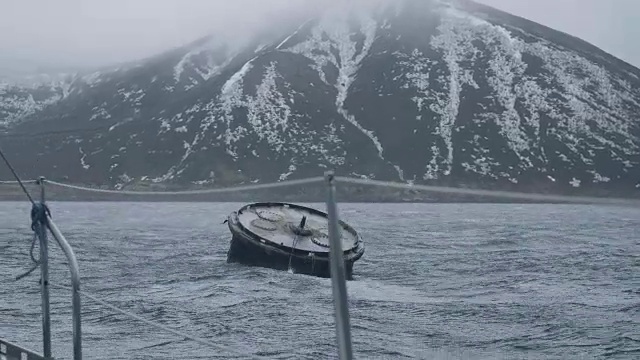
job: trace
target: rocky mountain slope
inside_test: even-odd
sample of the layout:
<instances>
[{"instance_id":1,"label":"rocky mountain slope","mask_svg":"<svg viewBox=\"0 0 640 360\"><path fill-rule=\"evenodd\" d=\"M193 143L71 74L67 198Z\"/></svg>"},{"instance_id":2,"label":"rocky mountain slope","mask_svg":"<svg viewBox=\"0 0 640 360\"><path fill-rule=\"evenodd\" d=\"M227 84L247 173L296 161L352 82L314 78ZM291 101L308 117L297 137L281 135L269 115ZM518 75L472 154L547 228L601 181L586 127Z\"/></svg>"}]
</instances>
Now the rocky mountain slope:
<instances>
[{"instance_id":1,"label":"rocky mountain slope","mask_svg":"<svg viewBox=\"0 0 640 360\"><path fill-rule=\"evenodd\" d=\"M25 118L40 112L47 106L56 103L66 96L67 81L61 81L59 82L50 82L38 83L30 85L15 84L6 82L0 82L0 131L6 130L7 128Z\"/></svg>"},{"instance_id":2,"label":"rocky mountain slope","mask_svg":"<svg viewBox=\"0 0 640 360\"><path fill-rule=\"evenodd\" d=\"M120 187L139 182L222 185L272 181L321 175L326 169L334 169L341 175L421 183L461 184L524 190L592 191L637 194L640 190L640 70L576 38L470 1L403 0L343 5L286 30L273 31L247 41L228 43L211 37L125 67L83 75L55 85L28 89L0 87L0 121L7 129L0 142L27 178L43 174L52 179Z\"/></svg>"}]
</instances>

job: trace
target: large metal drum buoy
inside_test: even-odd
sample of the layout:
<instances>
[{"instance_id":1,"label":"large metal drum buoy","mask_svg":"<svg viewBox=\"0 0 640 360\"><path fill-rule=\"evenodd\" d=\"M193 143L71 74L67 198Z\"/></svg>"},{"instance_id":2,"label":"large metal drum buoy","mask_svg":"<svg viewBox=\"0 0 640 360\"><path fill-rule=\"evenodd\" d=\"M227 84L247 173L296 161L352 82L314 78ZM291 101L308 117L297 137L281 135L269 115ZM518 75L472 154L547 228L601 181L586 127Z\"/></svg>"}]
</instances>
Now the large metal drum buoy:
<instances>
[{"instance_id":1,"label":"large metal drum buoy","mask_svg":"<svg viewBox=\"0 0 640 360\"><path fill-rule=\"evenodd\" d=\"M228 225L232 235L227 261L272 268L323 277L330 277L329 254L329 227L327 214L315 209L294 204L269 202L249 204L228 215ZM358 233L349 225L340 220L339 229L347 278L352 279L353 265L364 253L364 244Z\"/></svg>"}]
</instances>

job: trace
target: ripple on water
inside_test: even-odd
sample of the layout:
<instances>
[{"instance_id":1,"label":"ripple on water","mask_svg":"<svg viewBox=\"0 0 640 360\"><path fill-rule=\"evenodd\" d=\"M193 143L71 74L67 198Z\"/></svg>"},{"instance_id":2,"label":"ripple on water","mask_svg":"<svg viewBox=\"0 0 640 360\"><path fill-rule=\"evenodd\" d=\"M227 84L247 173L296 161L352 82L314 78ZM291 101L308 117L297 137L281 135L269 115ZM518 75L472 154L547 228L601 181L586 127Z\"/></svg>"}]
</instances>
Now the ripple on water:
<instances>
[{"instance_id":1,"label":"ripple on water","mask_svg":"<svg viewBox=\"0 0 640 360\"><path fill-rule=\"evenodd\" d=\"M638 333L640 322L637 230L640 226L640 214L637 210L567 205L341 204L341 214L364 236L367 250L355 267L354 281L348 282L349 299L354 349L358 358L375 359L495 359L546 358L575 359L607 357L621 359L640 357ZM227 226L217 222L240 204L138 203L55 203L53 208L57 224L75 248L83 276L83 288L118 307L241 351L282 359L336 358L331 281L288 272L225 263L229 237ZM37 274L17 282L11 279L29 268L28 207L16 212L14 204L0 202L0 280L0 334L25 345L40 337ZM211 350L118 315L86 299L83 303L84 354L91 359L150 359L169 358L210 359ZM55 358L71 359L71 321L69 292L52 289L52 314ZM51 282L69 284L62 253L52 248ZM225 359L229 354L220 349L213 353Z\"/></svg>"}]
</instances>

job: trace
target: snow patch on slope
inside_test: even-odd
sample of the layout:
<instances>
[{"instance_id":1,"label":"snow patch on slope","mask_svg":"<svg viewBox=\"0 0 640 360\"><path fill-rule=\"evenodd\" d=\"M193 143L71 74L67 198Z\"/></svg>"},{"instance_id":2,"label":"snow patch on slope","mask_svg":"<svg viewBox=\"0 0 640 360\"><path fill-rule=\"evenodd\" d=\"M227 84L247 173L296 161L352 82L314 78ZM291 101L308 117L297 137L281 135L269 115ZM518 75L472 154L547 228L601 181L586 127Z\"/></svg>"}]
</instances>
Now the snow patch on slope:
<instances>
[{"instance_id":1,"label":"snow patch on slope","mask_svg":"<svg viewBox=\"0 0 640 360\"><path fill-rule=\"evenodd\" d=\"M310 19L300 25L293 33L288 36L276 46L276 50L280 50L291 38L299 33L301 29L305 26L310 22L311 22L311 19Z\"/></svg>"},{"instance_id":2,"label":"snow patch on slope","mask_svg":"<svg viewBox=\"0 0 640 360\"><path fill-rule=\"evenodd\" d=\"M240 42L232 45L224 42L213 39L210 39L202 44L192 49L183 56L173 68L173 76L175 84L179 83L186 68L191 68L205 81L219 74L225 67L229 65L236 55L244 42ZM199 83L198 79L190 78L191 84L187 84L186 91Z\"/></svg>"},{"instance_id":3,"label":"snow patch on slope","mask_svg":"<svg viewBox=\"0 0 640 360\"><path fill-rule=\"evenodd\" d=\"M396 76L393 80L398 82L402 77L405 81L401 88L407 89L411 88L418 92L418 96L411 97L416 106L419 114L421 113L433 99L432 91L430 91L430 71L433 65L437 65L437 61L431 59L425 56L420 50L416 48L408 55L404 53L397 51L393 53L397 60L397 65L402 69L400 75Z\"/></svg>"},{"instance_id":4,"label":"snow patch on slope","mask_svg":"<svg viewBox=\"0 0 640 360\"><path fill-rule=\"evenodd\" d=\"M246 75L253 67L252 62L258 57L254 57L243 65L241 69L230 77L225 83L222 88L220 98L220 106L223 113L223 120L226 126L226 130L224 136L224 140L229 154L235 159L237 159L237 150L234 145L241 137L244 132L244 128L239 126L232 130L231 128L233 121L233 108L240 107L245 104L243 97L243 80ZM210 116L208 122L203 122L202 129L205 130L215 121L215 116Z\"/></svg>"},{"instance_id":5,"label":"snow patch on slope","mask_svg":"<svg viewBox=\"0 0 640 360\"><path fill-rule=\"evenodd\" d=\"M495 123L509 148L519 159L517 168L501 172L497 170L501 165L491 161L491 157L475 155L475 164L463 163L466 170L485 175L496 174L510 178L525 170L548 162L545 146L540 141L541 115L546 115L559 125L551 135L558 138L574 154L563 157L570 168L585 165L595 167L595 163L584 155L588 145L580 140L586 136L595 139L602 146L620 154L638 154L640 141L636 136L630 136L634 117L627 109L637 107L630 95L634 93L625 80L616 78L601 67L580 56L540 39L536 42L527 42L518 38L505 29L461 10L449 7L442 11L442 21L438 28L439 33L431 39L431 46L442 53L450 75L444 84L448 91L447 97L426 95L416 100L417 106L432 101L431 109L439 115L438 133L444 142L447 154L441 162L445 167L444 171L438 170L439 148L433 147L433 159L428 164L425 178L436 178L439 173L448 174L454 161L452 135L461 101L460 94L464 87L478 88L474 76L486 77L491 93L488 104L499 111L486 111L475 120ZM524 54L542 59L544 72L531 76L526 73L529 66L523 59ZM421 90L428 79L415 72L412 86ZM488 67L478 63L480 55L488 59ZM473 151L484 152L480 144L476 143ZM593 168L594 181L599 181L598 172ZM612 138L626 138L625 142L613 142ZM573 159L580 159L581 163L574 163Z\"/></svg>"},{"instance_id":6,"label":"snow patch on slope","mask_svg":"<svg viewBox=\"0 0 640 360\"><path fill-rule=\"evenodd\" d=\"M265 66L261 81L256 87L256 92L255 96L243 93L242 80L248 71L254 70L248 66L231 77L223 88L221 97L222 101L220 107L226 127L224 134L219 138L224 141L232 156L237 157L237 150L234 144L246 136L255 136L258 142L264 142L280 156L289 157L285 154L300 157L313 157L333 163L340 163L344 161L343 156L338 156L326 147L338 145L341 140L336 134L336 128L330 125L322 135L295 120L301 116L294 113L292 107L294 100L294 96L302 96L291 89L289 83L277 72L277 62L272 62ZM247 116L247 123L242 125L234 124L232 113L236 109L245 109ZM322 137L322 141L318 141L318 137ZM251 150L252 142L247 150Z\"/></svg>"},{"instance_id":7,"label":"snow patch on slope","mask_svg":"<svg viewBox=\"0 0 640 360\"><path fill-rule=\"evenodd\" d=\"M363 127L354 116L350 114L345 107L345 103L354 80L363 60L366 58L375 39L378 23L366 12L351 13L340 9L325 16L311 29L311 33L307 40L287 49L287 51L304 56L313 61L311 66L325 84L332 86L336 89L336 107L338 112L351 124L368 137L378 151L379 158L384 160L383 147L374 132ZM332 64L338 71L338 76L335 84L329 84L324 68ZM364 37L362 45L355 38L349 22L351 17L355 17L360 28L358 34ZM402 172L398 170L398 175L402 179Z\"/></svg>"},{"instance_id":8,"label":"snow patch on slope","mask_svg":"<svg viewBox=\"0 0 640 360\"><path fill-rule=\"evenodd\" d=\"M431 105L431 110L440 115L440 120L437 130L446 147L446 154L443 162L445 167L442 171L442 175L449 175L453 164L453 148L452 134L459 111L460 101L460 93L464 84L477 87L471 73L463 68L460 63L464 56L471 51L469 39L469 32L457 32L459 23L450 18L444 18L438 28L440 33L431 39L431 46L443 52L444 60L448 67L450 75L446 83L448 90L448 96L444 98L440 97ZM434 153L426 174L425 178L436 178L438 170L436 164L436 159L440 155L438 151Z\"/></svg>"},{"instance_id":9,"label":"snow patch on slope","mask_svg":"<svg viewBox=\"0 0 640 360\"><path fill-rule=\"evenodd\" d=\"M83 151L82 147L79 147L79 151L81 155L81 157L80 162L83 169L88 170L90 167L91 166L86 163L86 158L87 154Z\"/></svg>"},{"instance_id":10,"label":"snow patch on slope","mask_svg":"<svg viewBox=\"0 0 640 360\"><path fill-rule=\"evenodd\" d=\"M260 140L265 139L277 152L281 151L283 146L290 140L284 137L287 133L289 123L292 119L292 110L283 94L278 91L276 80L280 77L276 70L276 63L272 61L265 71L263 80L261 84L257 86L257 90L256 97L247 102L247 119L253 130L258 136Z\"/></svg>"},{"instance_id":11,"label":"snow patch on slope","mask_svg":"<svg viewBox=\"0 0 640 360\"><path fill-rule=\"evenodd\" d=\"M57 102L64 98L66 87L58 86L50 84L31 87L22 87L0 82L0 127L7 126L18 122L23 119L44 109L44 108ZM33 97L37 91L40 95L38 99ZM46 93L46 98L41 95Z\"/></svg>"}]
</instances>

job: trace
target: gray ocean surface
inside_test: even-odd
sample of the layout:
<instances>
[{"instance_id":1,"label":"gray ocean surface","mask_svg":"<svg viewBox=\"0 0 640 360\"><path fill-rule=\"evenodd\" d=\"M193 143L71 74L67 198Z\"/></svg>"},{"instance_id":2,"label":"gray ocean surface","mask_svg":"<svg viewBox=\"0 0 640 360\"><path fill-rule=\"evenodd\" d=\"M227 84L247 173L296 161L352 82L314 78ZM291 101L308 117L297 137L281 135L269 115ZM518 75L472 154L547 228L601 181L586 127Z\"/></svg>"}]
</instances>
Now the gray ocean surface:
<instances>
[{"instance_id":1,"label":"gray ocean surface","mask_svg":"<svg viewBox=\"0 0 640 360\"><path fill-rule=\"evenodd\" d=\"M463 204L339 204L340 216L364 236L366 253L355 265L355 280L348 283L354 354L356 359L640 359L640 209L570 205ZM223 220L243 204L225 203L50 203L53 218L76 251L82 273L83 289L125 310L246 353L260 354L273 359L318 359L337 358L330 280L268 269L225 263L230 234ZM0 337L42 352L38 271L19 281L13 280L32 266L28 254L31 238L29 204L2 202L0 206ZM236 354L225 353L167 334L121 315L83 298L83 350L85 359L190 359L237 358ZM72 359L71 293L64 289L51 288L53 347L55 359ZM62 251L51 244L51 283L69 285L69 275ZM323 211L324 204L310 204Z\"/></svg>"}]
</instances>

